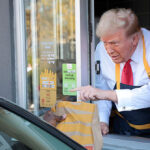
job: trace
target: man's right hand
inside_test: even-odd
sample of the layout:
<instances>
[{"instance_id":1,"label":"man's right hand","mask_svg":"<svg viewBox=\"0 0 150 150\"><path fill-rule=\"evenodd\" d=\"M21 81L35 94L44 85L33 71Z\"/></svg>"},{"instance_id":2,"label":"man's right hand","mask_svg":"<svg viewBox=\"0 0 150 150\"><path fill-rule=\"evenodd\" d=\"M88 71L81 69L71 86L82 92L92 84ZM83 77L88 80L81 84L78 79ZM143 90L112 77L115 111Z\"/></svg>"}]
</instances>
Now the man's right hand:
<instances>
[{"instance_id":1,"label":"man's right hand","mask_svg":"<svg viewBox=\"0 0 150 150\"><path fill-rule=\"evenodd\" d=\"M102 135L105 135L109 133L109 129L108 125L104 122L100 122L101 131Z\"/></svg>"}]
</instances>

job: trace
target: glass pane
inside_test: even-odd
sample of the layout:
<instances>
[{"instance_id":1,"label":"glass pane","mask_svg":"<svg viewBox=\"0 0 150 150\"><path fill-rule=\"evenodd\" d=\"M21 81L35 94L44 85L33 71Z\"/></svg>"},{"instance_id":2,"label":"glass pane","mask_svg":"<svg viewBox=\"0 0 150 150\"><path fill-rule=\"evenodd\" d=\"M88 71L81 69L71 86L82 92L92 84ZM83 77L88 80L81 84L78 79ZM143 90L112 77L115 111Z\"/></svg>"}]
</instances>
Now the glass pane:
<instances>
[{"instance_id":1,"label":"glass pane","mask_svg":"<svg viewBox=\"0 0 150 150\"><path fill-rule=\"evenodd\" d=\"M9 135L4 131L5 132L0 132L0 149L3 150L20 150L18 149L23 150L31 150L31 149L18 140L14 138L9 134Z\"/></svg>"},{"instance_id":2,"label":"glass pane","mask_svg":"<svg viewBox=\"0 0 150 150\"><path fill-rule=\"evenodd\" d=\"M35 108L37 104L39 110L49 107L53 106L57 100L76 100L76 93L69 92L69 89L76 87L76 67L75 36L75 0L24 0L25 4L26 24L26 36L27 64L28 98L28 109L32 111L39 111Z\"/></svg>"}]
</instances>

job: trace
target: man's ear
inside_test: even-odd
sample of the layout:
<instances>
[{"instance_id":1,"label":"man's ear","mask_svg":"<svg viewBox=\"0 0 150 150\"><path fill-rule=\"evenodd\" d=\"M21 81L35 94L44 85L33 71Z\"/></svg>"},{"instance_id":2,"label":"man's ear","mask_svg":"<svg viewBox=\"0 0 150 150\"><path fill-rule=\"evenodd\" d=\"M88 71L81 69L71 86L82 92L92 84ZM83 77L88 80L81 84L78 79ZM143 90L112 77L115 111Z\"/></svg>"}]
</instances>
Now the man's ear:
<instances>
[{"instance_id":1,"label":"man's ear","mask_svg":"<svg viewBox=\"0 0 150 150\"><path fill-rule=\"evenodd\" d=\"M140 38L139 33L135 33L133 36L132 40L133 44L133 46L136 46L138 44L139 38L139 36Z\"/></svg>"}]
</instances>

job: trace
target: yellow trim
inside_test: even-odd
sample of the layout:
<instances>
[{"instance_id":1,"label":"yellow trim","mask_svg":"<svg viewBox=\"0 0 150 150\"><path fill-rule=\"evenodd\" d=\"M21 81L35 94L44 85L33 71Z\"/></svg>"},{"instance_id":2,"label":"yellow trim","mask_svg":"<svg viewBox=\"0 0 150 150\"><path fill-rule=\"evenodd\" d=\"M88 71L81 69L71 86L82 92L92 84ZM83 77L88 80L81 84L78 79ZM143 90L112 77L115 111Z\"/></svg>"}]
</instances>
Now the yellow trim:
<instances>
[{"instance_id":1,"label":"yellow trim","mask_svg":"<svg viewBox=\"0 0 150 150\"><path fill-rule=\"evenodd\" d=\"M64 102L59 102L57 106L57 108L65 108L63 107L77 110L79 110L87 112L91 112L92 113L95 109L95 104L88 103L87 102L85 106L84 103L86 102L80 102L76 103L72 102L73 103L66 101L62 101ZM76 106L77 104L78 106L79 107Z\"/></svg>"},{"instance_id":2,"label":"yellow trim","mask_svg":"<svg viewBox=\"0 0 150 150\"><path fill-rule=\"evenodd\" d=\"M116 89L120 89L120 64L116 64L115 67L115 71L116 77L115 75L116 79Z\"/></svg>"},{"instance_id":3,"label":"yellow trim","mask_svg":"<svg viewBox=\"0 0 150 150\"><path fill-rule=\"evenodd\" d=\"M142 125L135 125L131 123L129 123L129 121L124 118L116 109L115 112L115 113L122 118L126 120L129 125L130 126L134 128L139 130L150 129L150 123Z\"/></svg>"},{"instance_id":4,"label":"yellow trim","mask_svg":"<svg viewBox=\"0 0 150 150\"><path fill-rule=\"evenodd\" d=\"M143 61L145 69L149 78L150 78L150 67L146 59L146 50L145 45L144 36L142 34L143 46Z\"/></svg>"},{"instance_id":5,"label":"yellow trim","mask_svg":"<svg viewBox=\"0 0 150 150\"><path fill-rule=\"evenodd\" d=\"M69 124L65 123L67 124L61 124L61 123L57 125L57 129L61 130L63 132L67 132L65 133L70 132L78 132L82 134L89 135L93 136L92 135L92 133L91 126L88 127L84 125L80 124Z\"/></svg>"},{"instance_id":6,"label":"yellow trim","mask_svg":"<svg viewBox=\"0 0 150 150\"><path fill-rule=\"evenodd\" d=\"M68 112L67 117L64 121L65 122L72 122L80 120L82 122L87 123L91 123L93 115L91 114L79 114L73 113L69 113Z\"/></svg>"},{"instance_id":7,"label":"yellow trim","mask_svg":"<svg viewBox=\"0 0 150 150\"><path fill-rule=\"evenodd\" d=\"M128 124L132 127L136 129L142 130L146 129L150 129L150 124L139 125L135 125L128 122Z\"/></svg>"},{"instance_id":8,"label":"yellow trim","mask_svg":"<svg viewBox=\"0 0 150 150\"><path fill-rule=\"evenodd\" d=\"M71 138L82 145L89 145L94 143L92 136L82 136L78 135L74 135L72 136L71 137Z\"/></svg>"}]
</instances>

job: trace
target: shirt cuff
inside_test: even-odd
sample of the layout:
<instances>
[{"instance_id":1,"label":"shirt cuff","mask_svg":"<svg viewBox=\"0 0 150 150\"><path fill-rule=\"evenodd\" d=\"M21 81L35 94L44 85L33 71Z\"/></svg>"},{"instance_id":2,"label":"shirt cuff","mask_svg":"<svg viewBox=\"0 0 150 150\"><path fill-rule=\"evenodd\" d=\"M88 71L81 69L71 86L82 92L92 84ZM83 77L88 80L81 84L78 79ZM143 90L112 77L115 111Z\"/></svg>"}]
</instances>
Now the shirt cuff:
<instances>
[{"instance_id":1,"label":"shirt cuff","mask_svg":"<svg viewBox=\"0 0 150 150\"><path fill-rule=\"evenodd\" d=\"M105 113L107 112L99 112L99 118L100 122L104 122L108 124L109 126L109 115Z\"/></svg>"},{"instance_id":2,"label":"shirt cuff","mask_svg":"<svg viewBox=\"0 0 150 150\"><path fill-rule=\"evenodd\" d=\"M119 90L115 90L117 95L118 100L118 104L116 105L119 107L124 107L131 106L132 95L132 91L128 89L123 89Z\"/></svg>"}]
</instances>

